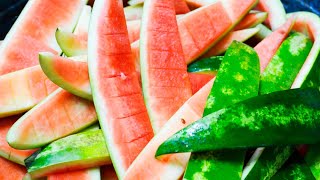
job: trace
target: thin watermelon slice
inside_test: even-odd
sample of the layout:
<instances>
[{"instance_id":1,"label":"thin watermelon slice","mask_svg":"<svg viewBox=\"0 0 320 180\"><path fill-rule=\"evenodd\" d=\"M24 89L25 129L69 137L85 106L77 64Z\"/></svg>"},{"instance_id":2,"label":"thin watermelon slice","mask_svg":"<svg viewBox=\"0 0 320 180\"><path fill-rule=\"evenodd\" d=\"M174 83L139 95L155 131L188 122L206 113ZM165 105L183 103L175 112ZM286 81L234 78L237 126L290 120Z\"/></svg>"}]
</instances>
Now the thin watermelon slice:
<instances>
[{"instance_id":1,"label":"thin watermelon slice","mask_svg":"<svg viewBox=\"0 0 320 180\"><path fill-rule=\"evenodd\" d=\"M202 56L203 58L208 57L219 55L223 54L231 44L234 41L244 42L253 36L261 30L258 28L249 28L251 29L247 29L235 31L229 33L223 38L215 45L203 55Z\"/></svg>"},{"instance_id":2,"label":"thin watermelon slice","mask_svg":"<svg viewBox=\"0 0 320 180\"><path fill-rule=\"evenodd\" d=\"M6 136L9 129L19 117L20 116L13 116L9 117L0 119L0 156L16 163L21 164L19 165L24 165L24 160L32 154L35 150L17 150L10 147L6 140Z\"/></svg>"},{"instance_id":3,"label":"thin watermelon slice","mask_svg":"<svg viewBox=\"0 0 320 180\"><path fill-rule=\"evenodd\" d=\"M49 175L47 178L47 180L100 180L101 177L100 172L100 168L90 168L92 169L88 169L73 171L69 171L62 173Z\"/></svg>"},{"instance_id":4,"label":"thin watermelon slice","mask_svg":"<svg viewBox=\"0 0 320 180\"><path fill-rule=\"evenodd\" d=\"M83 39L87 40L89 24L91 15L91 10L92 10L91 6L85 5L82 11L80 16L76 27L74 31L74 35L75 34L81 37L81 39Z\"/></svg>"},{"instance_id":5,"label":"thin watermelon slice","mask_svg":"<svg viewBox=\"0 0 320 180\"><path fill-rule=\"evenodd\" d=\"M144 99L155 135L162 127L187 99L192 96L190 81L187 72L187 66L184 58L175 14L173 1L161 0L146 0L144 4L144 8L141 26L140 53L140 60L142 84Z\"/></svg>"},{"instance_id":6,"label":"thin watermelon slice","mask_svg":"<svg viewBox=\"0 0 320 180\"><path fill-rule=\"evenodd\" d=\"M260 24L264 21L265 21L268 16L268 13L264 12L256 11L251 11L240 21L239 25L238 23L234 29L235 30L239 30L248 28L252 28Z\"/></svg>"},{"instance_id":7,"label":"thin watermelon slice","mask_svg":"<svg viewBox=\"0 0 320 180\"><path fill-rule=\"evenodd\" d=\"M71 93L89 100L92 100L91 88L90 85L89 80L87 63L79 61L78 62L59 56L55 55L51 53L41 53L39 56L40 65L44 72L50 79L53 82Z\"/></svg>"},{"instance_id":8,"label":"thin watermelon slice","mask_svg":"<svg viewBox=\"0 0 320 180\"><path fill-rule=\"evenodd\" d=\"M62 51L67 57L74 56L86 55L87 53L87 39L85 39L81 36L76 35L71 32L64 31L58 28L55 33L56 39Z\"/></svg>"},{"instance_id":9,"label":"thin watermelon slice","mask_svg":"<svg viewBox=\"0 0 320 180\"><path fill-rule=\"evenodd\" d=\"M257 2L256 0L226 0L222 1L219 1L210 5L202 7L189 13L179 20L179 29L184 53L187 64L193 61L205 52L214 45L230 31L249 11ZM212 31L208 31L208 29L213 29Z\"/></svg>"},{"instance_id":10,"label":"thin watermelon slice","mask_svg":"<svg viewBox=\"0 0 320 180\"><path fill-rule=\"evenodd\" d=\"M103 165L111 164L110 158L104 139L102 131L99 129L93 129L66 137L58 140L39 150L25 160L26 168L27 166L28 174L33 178L37 178L46 176L46 175L64 172L67 170L71 171L74 170L78 170L95 167Z\"/></svg>"},{"instance_id":11,"label":"thin watermelon slice","mask_svg":"<svg viewBox=\"0 0 320 180\"><path fill-rule=\"evenodd\" d=\"M181 41L187 64L191 63L198 57L204 53L212 46L216 43L234 27L249 11L257 2L257 0L240 1L232 0L225 0L221 2L219 1L213 4L200 8L185 15L183 17L179 18L178 25L180 36ZM139 64L139 43L140 42L136 41L131 44L131 47L133 56L136 61L136 66L137 70L140 69ZM79 47L81 48L74 51L86 52L87 50L86 46L83 46L84 43L80 43L74 46ZM213 29L211 30L208 34L208 29ZM78 54L73 54L74 57Z\"/></svg>"},{"instance_id":12,"label":"thin watermelon slice","mask_svg":"<svg viewBox=\"0 0 320 180\"><path fill-rule=\"evenodd\" d=\"M190 8L191 6L191 9L196 9L200 7L215 3L219 0L186 0L187 3Z\"/></svg>"},{"instance_id":13,"label":"thin watermelon slice","mask_svg":"<svg viewBox=\"0 0 320 180\"><path fill-rule=\"evenodd\" d=\"M94 4L90 25L88 40L88 60L89 74L93 97L94 102L99 119L111 157L114 166L118 176L121 180L125 172L132 162L153 136L153 132L144 102L138 77L135 66L135 62L132 55L127 30L126 23L121 0L113 1L96 0Z\"/></svg>"},{"instance_id":14,"label":"thin watermelon slice","mask_svg":"<svg viewBox=\"0 0 320 180\"><path fill-rule=\"evenodd\" d=\"M87 49L87 43L88 31L91 13L91 7L86 5L84 7L80 16L76 27L74 33L58 28L55 33L56 40L63 53L67 56L75 56L84 55L88 53L83 49Z\"/></svg>"},{"instance_id":15,"label":"thin watermelon slice","mask_svg":"<svg viewBox=\"0 0 320 180\"><path fill-rule=\"evenodd\" d=\"M137 20L141 19L143 10L143 4L136 4L138 5L128 6L124 8L125 17L127 21L136 20Z\"/></svg>"},{"instance_id":16,"label":"thin watermelon slice","mask_svg":"<svg viewBox=\"0 0 320 180\"><path fill-rule=\"evenodd\" d=\"M54 32L57 27L62 27L70 32L74 29L81 11L87 0L73 0L69 1L61 0L51 0L49 1L29 1L18 18L8 34L7 35L0 49L0 74L4 74L25 68L39 64L38 63L38 53L41 51L48 51L54 53L59 53L59 47L54 38Z\"/></svg>"},{"instance_id":17,"label":"thin watermelon slice","mask_svg":"<svg viewBox=\"0 0 320 180\"><path fill-rule=\"evenodd\" d=\"M173 0L176 14L184 14L189 12L190 10L186 2L184 1L186 0ZM128 4L132 5L136 5L141 4L145 2L145 0L129 0L128 3Z\"/></svg>"},{"instance_id":18,"label":"thin watermelon slice","mask_svg":"<svg viewBox=\"0 0 320 180\"><path fill-rule=\"evenodd\" d=\"M260 25L255 26L261 30L255 35L255 39L256 38L261 41L270 35L272 32L269 28L262 24L258 24Z\"/></svg>"},{"instance_id":19,"label":"thin watermelon slice","mask_svg":"<svg viewBox=\"0 0 320 180\"><path fill-rule=\"evenodd\" d=\"M184 171L190 155L189 153L181 154L174 154L166 156L159 160L155 158L155 154L159 145L163 142L177 131L185 127L196 120L201 118L205 106L206 100L209 94L214 81L213 79L209 82L195 94L176 112L164 126L161 130L147 145L142 151L132 164L126 173L123 179L146 179L150 177L157 179L178 179L182 175ZM148 171L141 171L141 167L148 167Z\"/></svg>"},{"instance_id":20,"label":"thin watermelon slice","mask_svg":"<svg viewBox=\"0 0 320 180\"><path fill-rule=\"evenodd\" d=\"M273 31L279 28L287 21L286 17L286 13L283 5L281 1L282 0L259 0L259 2L255 8L261 11L264 11L268 13L268 17L267 18L266 23Z\"/></svg>"},{"instance_id":21,"label":"thin watermelon slice","mask_svg":"<svg viewBox=\"0 0 320 180\"><path fill-rule=\"evenodd\" d=\"M90 85L88 71L88 65L83 61L87 59L87 56L71 57L68 59L55 55L51 53L41 53L40 59L40 64L43 71L48 77L52 81L67 91L77 96L90 100L92 100L91 88ZM218 67L220 63L205 62L195 62L191 67L188 74L190 78L191 86L193 94L203 87L207 82L213 78L216 73ZM212 66L209 70L207 65L211 64ZM208 74L200 74L199 75L200 71ZM198 66L199 63L203 65ZM69 71L65 71L66 68ZM76 61L72 59L77 59Z\"/></svg>"},{"instance_id":22,"label":"thin watermelon slice","mask_svg":"<svg viewBox=\"0 0 320 180\"><path fill-rule=\"evenodd\" d=\"M0 171L0 179L5 180L15 180L22 179L26 173L26 168L22 166L5 159L1 157L0 158L0 162L1 166Z\"/></svg>"},{"instance_id":23,"label":"thin watermelon slice","mask_svg":"<svg viewBox=\"0 0 320 180\"><path fill-rule=\"evenodd\" d=\"M14 72L13 72L0 76L0 118L9 116L19 114L28 110L32 108L52 92L57 89L57 86L50 81L42 71L40 65L31 67Z\"/></svg>"},{"instance_id":24,"label":"thin watermelon slice","mask_svg":"<svg viewBox=\"0 0 320 180\"><path fill-rule=\"evenodd\" d=\"M302 87L301 86L306 79L312 68L315 64L316 60L319 55L320 51L320 18L316 15L312 13L308 12L298 12L294 13L288 15L290 16L294 16L296 19L296 23L293 27L293 31L294 30L304 33L309 36L314 43L312 48L306 60L292 86L292 88Z\"/></svg>"},{"instance_id":25,"label":"thin watermelon slice","mask_svg":"<svg viewBox=\"0 0 320 180\"><path fill-rule=\"evenodd\" d=\"M134 20L130 21L127 21L128 32L129 38L130 43L132 43L140 38L140 27L141 21L139 20Z\"/></svg>"},{"instance_id":26,"label":"thin watermelon slice","mask_svg":"<svg viewBox=\"0 0 320 180\"><path fill-rule=\"evenodd\" d=\"M266 67L269 63L272 58L280 46L281 44L288 35L292 28L294 24L295 20L294 18L289 18L286 23L279 28L267 37L257 45L256 45L254 49L256 50L259 56L261 72L263 72Z\"/></svg>"},{"instance_id":27,"label":"thin watermelon slice","mask_svg":"<svg viewBox=\"0 0 320 180\"><path fill-rule=\"evenodd\" d=\"M31 149L40 147L60 138L79 131L89 126L97 121L97 116L92 102L83 99L75 96L61 89L58 89L21 117L10 129L7 135L7 140L11 147L18 149Z\"/></svg>"},{"instance_id":28,"label":"thin watermelon slice","mask_svg":"<svg viewBox=\"0 0 320 180\"><path fill-rule=\"evenodd\" d=\"M192 94L195 94L196 93L211 80L215 77L215 75L209 74L201 74L193 73L189 73L189 77L191 84Z\"/></svg>"}]
</instances>

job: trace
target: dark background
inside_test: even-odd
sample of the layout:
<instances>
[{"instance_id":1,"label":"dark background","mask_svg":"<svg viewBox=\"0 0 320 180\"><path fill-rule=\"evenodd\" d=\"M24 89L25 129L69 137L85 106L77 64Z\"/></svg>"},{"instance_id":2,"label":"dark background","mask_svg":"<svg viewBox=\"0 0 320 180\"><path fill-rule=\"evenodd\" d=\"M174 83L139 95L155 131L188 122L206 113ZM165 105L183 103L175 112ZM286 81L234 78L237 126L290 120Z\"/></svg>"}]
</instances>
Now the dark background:
<instances>
[{"instance_id":1,"label":"dark background","mask_svg":"<svg viewBox=\"0 0 320 180\"><path fill-rule=\"evenodd\" d=\"M4 39L5 36L16 19L21 11L28 0L0 0L0 39ZM320 17L320 4L319 0L281 0L286 8L287 12L300 11L310 11L315 13L319 15ZM126 6L126 0L124 0L125 4Z\"/></svg>"}]
</instances>

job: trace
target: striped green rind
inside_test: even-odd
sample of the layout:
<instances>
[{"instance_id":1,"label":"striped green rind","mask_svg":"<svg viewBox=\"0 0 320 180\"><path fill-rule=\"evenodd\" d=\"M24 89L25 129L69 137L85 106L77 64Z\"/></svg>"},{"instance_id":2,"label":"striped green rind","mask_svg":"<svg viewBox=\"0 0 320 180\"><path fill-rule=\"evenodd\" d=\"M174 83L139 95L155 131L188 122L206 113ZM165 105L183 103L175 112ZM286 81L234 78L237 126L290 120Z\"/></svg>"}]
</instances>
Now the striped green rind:
<instances>
[{"instance_id":1,"label":"striped green rind","mask_svg":"<svg viewBox=\"0 0 320 180\"><path fill-rule=\"evenodd\" d=\"M162 144L157 151L156 156L164 154L182 152L195 152L213 150L236 148L259 147L275 145L312 144L320 142L320 93L318 88L308 88L306 89L298 89L274 92L266 95L257 96L220 110L201 119L178 132Z\"/></svg>"},{"instance_id":2,"label":"striped green rind","mask_svg":"<svg viewBox=\"0 0 320 180\"><path fill-rule=\"evenodd\" d=\"M319 179L319 177L317 177L315 178L311 172L310 169L306 163L303 159L298 153L294 153L289 159L286 163L271 179L272 180L312 180Z\"/></svg>"},{"instance_id":3,"label":"striped green rind","mask_svg":"<svg viewBox=\"0 0 320 180\"><path fill-rule=\"evenodd\" d=\"M40 150L36 152L31 156L25 160L25 163L29 174L34 178L42 177L46 175L51 173L58 172L68 167L68 170L74 170L78 169L94 167L111 163L110 157L105 143L103 135L101 130L97 130L91 129L91 130L66 137L58 140L52 143Z\"/></svg>"},{"instance_id":4,"label":"striped green rind","mask_svg":"<svg viewBox=\"0 0 320 180\"><path fill-rule=\"evenodd\" d=\"M245 169L244 168L242 179L250 180L269 179L278 171L290 156L293 152L294 150L295 149L290 146L281 146L279 147L273 148L275 147L259 148L255 152L251 159L249 161Z\"/></svg>"},{"instance_id":5,"label":"striped green rind","mask_svg":"<svg viewBox=\"0 0 320 180\"><path fill-rule=\"evenodd\" d=\"M192 63L188 65L188 72L203 74L209 74L216 75L221 63L223 59L223 56L211 56L213 57L205 58L201 59Z\"/></svg>"},{"instance_id":6,"label":"striped green rind","mask_svg":"<svg viewBox=\"0 0 320 180\"><path fill-rule=\"evenodd\" d=\"M309 166L312 172L312 173L316 179L320 179L320 148L320 144L316 144L312 145L309 145L307 149L308 149L307 153L304 158L307 163Z\"/></svg>"},{"instance_id":7,"label":"striped green rind","mask_svg":"<svg viewBox=\"0 0 320 180\"><path fill-rule=\"evenodd\" d=\"M242 172L243 164L244 160L245 152L244 150L223 150L221 151L211 151L199 153L193 153L190 158L186 171L183 178L185 180L191 180L195 179L204 180L213 178L214 179L240 179Z\"/></svg>"},{"instance_id":8,"label":"striped green rind","mask_svg":"<svg viewBox=\"0 0 320 180\"><path fill-rule=\"evenodd\" d=\"M214 84L209 95L205 109L204 117L210 113L235 103L258 95L259 87L259 73L260 75L259 59L257 53L250 47L242 43L234 41L228 49L223 59ZM240 179L244 162L245 150L235 150L237 151L223 152L213 152L193 153L190 158L184 178L185 179L207 179L211 178L216 179L220 179L223 177L229 179Z\"/></svg>"},{"instance_id":9,"label":"striped green rind","mask_svg":"<svg viewBox=\"0 0 320 180\"><path fill-rule=\"evenodd\" d=\"M290 88L298 73L306 59L312 47L312 42L309 38L304 35L300 33L293 33L282 43L275 55L270 62L264 71L261 76L260 90L260 94L265 94L271 92L282 90L286 90Z\"/></svg>"}]
</instances>

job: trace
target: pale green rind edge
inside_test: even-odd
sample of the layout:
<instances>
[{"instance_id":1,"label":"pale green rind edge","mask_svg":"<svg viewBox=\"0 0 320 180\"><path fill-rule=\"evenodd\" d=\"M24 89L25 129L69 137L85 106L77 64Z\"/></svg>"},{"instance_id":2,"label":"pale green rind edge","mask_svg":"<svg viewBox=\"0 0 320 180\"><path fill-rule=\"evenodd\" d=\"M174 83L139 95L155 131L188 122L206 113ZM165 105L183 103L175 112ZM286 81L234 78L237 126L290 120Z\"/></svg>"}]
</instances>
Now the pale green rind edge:
<instances>
[{"instance_id":1,"label":"pale green rind edge","mask_svg":"<svg viewBox=\"0 0 320 180\"><path fill-rule=\"evenodd\" d=\"M92 97L91 92L88 92L85 90L75 86L66 81L55 71L54 66L53 60L54 56L52 53L42 52L40 53L39 54L39 62L41 67L43 71L49 79L57 85L70 93L88 100L92 101Z\"/></svg>"}]
</instances>

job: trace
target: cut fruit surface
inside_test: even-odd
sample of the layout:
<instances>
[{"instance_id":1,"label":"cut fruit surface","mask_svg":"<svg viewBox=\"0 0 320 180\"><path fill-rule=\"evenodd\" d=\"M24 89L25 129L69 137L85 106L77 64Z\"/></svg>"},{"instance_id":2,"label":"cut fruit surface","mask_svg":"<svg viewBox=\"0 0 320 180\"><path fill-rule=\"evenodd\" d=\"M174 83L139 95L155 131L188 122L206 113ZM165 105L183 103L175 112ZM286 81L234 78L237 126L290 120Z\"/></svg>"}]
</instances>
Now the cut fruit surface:
<instances>
[{"instance_id":1,"label":"cut fruit surface","mask_svg":"<svg viewBox=\"0 0 320 180\"><path fill-rule=\"evenodd\" d=\"M90 84L89 80L88 67L86 62L87 56L71 57L68 59L49 53L42 53L40 59L40 63L41 67L50 80L54 82L65 90L77 96L90 100L92 100L92 96ZM188 74L190 81L193 94L201 88L214 77L219 66L220 62L214 63L210 69L206 66L213 62L195 62L191 67ZM207 74L198 74L200 73L209 73ZM76 61L72 60L76 58ZM65 71L66 68L69 71Z\"/></svg>"},{"instance_id":2,"label":"cut fruit surface","mask_svg":"<svg viewBox=\"0 0 320 180\"><path fill-rule=\"evenodd\" d=\"M179 130L182 129L193 122L201 118L205 106L206 100L213 84L214 80L212 80L208 83L189 99L170 119L164 126L160 131L147 145L135 160L130 167L126 173L123 179L145 179L149 177L157 178L170 179L179 179L183 173L187 164L190 155L189 153L183 154L175 154L164 156L160 159L156 159L155 156L157 149L160 145L163 142L169 137ZM147 167L149 171L141 171L141 167Z\"/></svg>"},{"instance_id":3,"label":"cut fruit surface","mask_svg":"<svg viewBox=\"0 0 320 180\"><path fill-rule=\"evenodd\" d=\"M136 20L140 20L142 16L143 8L143 4L136 4L138 5L128 6L124 8L125 17L127 21Z\"/></svg>"},{"instance_id":4,"label":"cut fruit surface","mask_svg":"<svg viewBox=\"0 0 320 180\"><path fill-rule=\"evenodd\" d=\"M10 73L0 76L0 118L9 116L19 114L28 110L32 108L52 92L57 89L57 86L50 81L42 71L39 65L31 67Z\"/></svg>"},{"instance_id":5,"label":"cut fruit surface","mask_svg":"<svg viewBox=\"0 0 320 180\"><path fill-rule=\"evenodd\" d=\"M180 35L182 43L183 50L187 64L191 63L194 60L205 52L214 45L236 25L249 11L257 2L256 0L226 0L222 1L218 1L215 3L202 7L191 12L187 14L178 21ZM208 29L212 29L212 31L208 31Z\"/></svg>"},{"instance_id":6,"label":"cut fruit surface","mask_svg":"<svg viewBox=\"0 0 320 180\"><path fill-rule=\"evenodd\" d=\"M265 12L255 11L250 11L236 26L234 29L236 32L236 30L240 30L250 28L252 28L259 24L260 24L264 21L265 21L268 15L269 14Z\"/></svg>"},{"instance_id":7,"label":"cut fruit surface","mask_svg":"<svg viewBox=\"0 0 320 180\"><path fill-rule=\"evenodd\" d=\"M11 146L17 149L28 149L37 148L47 144L57 139L79 131L87 127L97 121L97 116L92 102L83 99L75 96L61 89L58 89L29 111L20 118L18 120L10 129L7 135L7 140L10 145Z\"/></svg>"},{"instance_id":8,"label":"cut fruit surface","mask_svg":"<svg viewBox=\"0 0 320 180\"><path fill-rule=\"evenodd\" d=\"M190 10L186 2L184 1L186 0L173 0L174 4L174 7L176 14L184 14L190 12ZM141 4L145 2L145 0L129 0L128 3L128 4L133 5L137 5Z\"/></svg>"},{"instance_id":9,"label":"cut fruit surface","mask_svg":"<svg viewBox=\"0 0 320 180\"><path fill-rule=\"evenodd\" d=\"M130 43L132 43L139 39L140 37L140 28L141 20L134 20L130 21L127 21L128 32L129 38Z\"/></svg>"},{"instance_id":10,"label":"cut fruit surface","mask_svg":"<svg viewBox=\"0 0 320 180\"><path fill-rule=\"evenodd\" d=\"M36 178L43 177L47 175L56 173L65 172L68 166L67 170L71 171L74 170L78 170L95 167L112 163L105 143L102 131L99 129L95 130L91 130L68 136L59 140L55 141L42 149L37 151L31 156L25 160L25 163L29 173L32 178Z\"/></svg>"},{"instance_id":11,"label":"cut fruit surface","mask_svg":"<svg viewBox=\"0 0 320 180\"><path fill-rule=\"evenodd\" d=\"M71 32L64 31L60 29L57 29L55 33L56 39L62 51L67 57L74 56L86 55L87 53L87 38L83 38L82 36L74 34Z\"/></svg>"},{"instance_id":12,"label":"cut fruit surface","mask_svg":"<svg viewBox=\"0 0 320 180\"><path fill-rule=\"evenodd\" d=\"M38 64L38 53L41 51L48 51L54 53L58 53L60 52L58 44L57 44L53 35L57 27L61 27L70 32L74 29L81 11L87 0L72 0L68 1L62 0L51 0L49 1L29 1L23 10L8 34L0 48L0 74L5 74L14 71L33 66Z\"/></svg>"},{"instance_id":13,"label":"cut fruit surface","mask_svg":"<svg viewBox=\"0 0 320 180\"><path fill-rule=\"evenodd\" d=\"M17 150L9 146L9 145L6 140L6 135L10 128L19 117L20 116L13 116L9 117L0 119L0 156L16 163L21 164L19 165L24 165L24 160L32 154L35 150Z\"/></svg>"},{"instance_id":14,"label":"cut fruit surface","mask_svg":"<svg viewBox=\"0 0 320 180\"><path fill-rule=\"evenodd\" d=\"M258 28L250 28L252 29L247 29L235 31L229 33L223 38L215 45L203 55L201 56L204 57L209 57L219 55L225 52L234 40L235 41L243 42L247 40L251 37L258 33L260 29Z\"/></svg>"},{"instance_id":15,"label":"cut fruit surface","mask_svg":"<svg viewBox=\"0 0 320 180\"><path fill-rule=\"evenodd\" d=\"M139 82L138 75L136 72L135 62L132 56L127 30L126 23L121 0L112 1L96 0L94 4L90 26L88 40L88 60L89 74L94 103L111 157L115 169L119 178L122 179L125 172L132 162L153 136L153 132L144 102L141 88Z\"/></svg>"},{"instance_id":16,"label":"cut fruit surface","mask_svg":"<svg viewBox=\"0 0 320 180\"><path fill-rule=\"evenodd\" d=\"M39 58L40 64L42 69L49 79L53 82L71 93L89 100L92 100L91 90L89 80L87 63L79 61L78 62L59 56L55 55L51 53L40 53Z\"/></svg>"},{"instance_id":17,"label":"cut fruit surface","mask_svg":"<svg viewBox=\"0 0 320 180\"><path fill-rule=\"evenodd\" d=\"M263 72L266 67L269 63L272 58L280 46L281 44L288 35L292 28L294 24L295 20L294 18L290 18L287 22L271 34L260 42L258 45L256 45L254 49L256 50L259 56L260 60L260 64L261 72Z\"/></svg>"},{"instance_id":18,"label":"cut fruit surface","mask_svg":"<svg viewBox=\"0 0 320 180\"><path fill-rule=\"evenodd\" d=\"M259 0L259 2L255 8L261 11L264 11L268 13L268 18L267 16L266 24L274 31L279 28L287 21L286 17L286 13L283 5L281 1L282 0Z\"/></svg>"},{"instance_id":19,"label":"cut fruit surface","mask_svg":"<svg viewBox=\"0 0 320 180\"><path fill-rule=\"evenodd\" d=\"M100 168L90 168L92 169L88 169L73 171L68 171L63 173L53 174L48 176L47 179L48 180L100 180Z\"/></svg>"},{"instance_id":20,"label":"cut fruit surface","mask_svg":"<svg viewBox=\"0 0 320 180\"><path fill-rule=\"evenodd\" d=\"M12 180L10 179L15 180L22 179L26 173L27 172L25 167L22 166L5 159L1 157L0 158L0 162L1 166L0 171L0 179L7 180L5 179Z\"/></svg>"},{"instance_id":21,"label":"cut fruit surface","mask_svg":"<svg viewBox=\"0 0 320 180\"><path fill-rule=\"evenodd\" d=\"M160 131L161 128L180 107L192 95L190 82L187 71L187 67L182 49L175 13L173 1L161 0L146 0L144 4L144 8L141 27L140 50L140 61L142 84L144 99L146 105L153 129L155 134Z\"/></svg>"},{"instance_id":22,"label":"cut fruit surface","mask_svg":"<svg viewBox=\"0 0 320 180\"><path fill-rule=\"evenodd\" d=\"M185 57L186 63L189 64L204 53L213 46L231 30L249 11L257 2L257 0L240 1L232 0L226 0L222 2L219 1L210 5L198 9L187 14L180 18L179 17L178 25L180 36L182 46ZM139 68L139 43L140 42L136 41L131 44L132 53L136 63L137 71ZM82 47L72 51L77 51L86 52L87 50L86 46L82 46L83 42L78 42L74 47ZM212 29L213 30L208 33L208 29ZM77 56L77 54L73 54L73 56ZM234 9L238 9L233 12ZM69 48L73 48L70 45Z\"/></svg>"},{"instance_id":23,"label":"cut fruit surface","mask_svg":"<svg viewBox=\"0 0 320 180\"><path fill-rule=\"evenodd\" d=\"M91 15L91 10L92 10L91 6L85 5L82 11L80 16L76 27L74 31L74 35L75 34L81 37L81 39L83 39L87 40L89 24Z\"/></svg>"}]
</instances>

